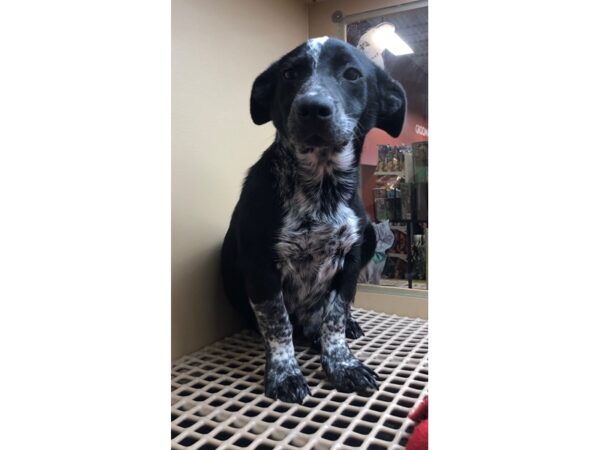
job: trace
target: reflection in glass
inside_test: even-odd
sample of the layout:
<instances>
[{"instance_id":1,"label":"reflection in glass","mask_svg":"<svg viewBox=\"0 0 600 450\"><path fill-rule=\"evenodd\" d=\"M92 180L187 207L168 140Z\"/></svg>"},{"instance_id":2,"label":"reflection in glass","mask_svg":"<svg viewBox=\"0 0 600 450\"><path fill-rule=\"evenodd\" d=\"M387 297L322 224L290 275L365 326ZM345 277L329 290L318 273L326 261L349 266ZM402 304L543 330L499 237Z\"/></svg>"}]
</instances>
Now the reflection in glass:
<instances>
[{"instance_id":1,"label":"reflection in glass","mask_svg":"<svg viewBox=\"0 0 600 450\"><path fill-rule=\"evenodd\" d=\"M368 134L364 144L361 160L361 195L368 214L375 225L377 240L376 255L361 274L360 281L365 283L421 289L427 289L428 161L428 26L427 6L355 22L347 25L347 41L361 49L366 55L402 84L407 93L408 109L403 131L398 138L392 138L382 130L374 129Z\"/></svg>"}]
</instances>

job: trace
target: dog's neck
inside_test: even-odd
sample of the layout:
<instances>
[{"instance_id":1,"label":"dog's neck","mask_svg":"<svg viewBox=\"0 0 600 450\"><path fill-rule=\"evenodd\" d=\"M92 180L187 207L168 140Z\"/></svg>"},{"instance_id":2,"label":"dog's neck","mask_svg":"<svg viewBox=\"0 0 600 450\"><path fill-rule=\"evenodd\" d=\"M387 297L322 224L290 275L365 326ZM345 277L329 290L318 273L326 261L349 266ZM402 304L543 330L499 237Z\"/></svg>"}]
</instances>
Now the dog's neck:
<instances>
[{"instance_id":1,"label":"dog's neck","mask_svg":"<svg viewBox=\"0 0 600 450\"><path fill-rule=\"evenodd\" d=\"M316 212L327 214L334 214L337 207L340 203L348 204L357 192L359 178L357 154L356 148L357 142L351 141L337 149L325 148L300 148L278 134L276 143L281 153L282 166L280 170L281 176L280 182L285 202L291 205L295 203L314 205Z\"/></svg>"}]
</instances>

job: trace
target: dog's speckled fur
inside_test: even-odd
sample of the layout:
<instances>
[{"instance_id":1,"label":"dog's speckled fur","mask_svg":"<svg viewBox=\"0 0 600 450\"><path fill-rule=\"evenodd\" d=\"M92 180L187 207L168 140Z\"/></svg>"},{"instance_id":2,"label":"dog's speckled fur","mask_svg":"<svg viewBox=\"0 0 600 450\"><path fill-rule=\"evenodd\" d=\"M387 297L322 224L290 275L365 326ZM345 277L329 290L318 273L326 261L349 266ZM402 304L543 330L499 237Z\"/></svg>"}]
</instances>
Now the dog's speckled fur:
<instances>
[{"instance_id":1,"label":"dog's speckled fur","mask_svg":"<svg viewBox=\"0 0 600 450\"><path fill-rule=\"evenodd\" d=\"M222 271L226 293L230 299L261 332L266 348L265 395L285 401L300 402L310 393L294 356L293 335L304 338L320 349L323 369L335 388L344 391L364 391L376 388L376 374L351 353L345 339L362 336L362 330L352 318L350 306L354 298L359 271L374 254L374 235L357 192L360 153L366 132L376 126L397 137L401 129L406 107L403 89L356 49L336 39L319 37L301 45L272 65L255 80L251 97L251 114L255 123L260 124L272 120L277 130L276 140L250 170L230 224L222 249Z\"/></svg>"}]
</instances>

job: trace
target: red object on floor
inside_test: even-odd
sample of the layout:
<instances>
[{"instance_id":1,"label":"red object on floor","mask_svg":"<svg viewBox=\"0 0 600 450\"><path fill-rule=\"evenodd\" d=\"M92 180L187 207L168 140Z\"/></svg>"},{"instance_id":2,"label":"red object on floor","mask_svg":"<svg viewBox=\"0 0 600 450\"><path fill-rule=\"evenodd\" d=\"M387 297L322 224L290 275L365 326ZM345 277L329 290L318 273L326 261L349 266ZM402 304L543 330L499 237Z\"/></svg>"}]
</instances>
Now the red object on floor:
<instances>
[{"instance_id":1,"label":"red object on floor","mask_svg":"<svg viewBox=\"0 0 600 450\"><path fill-rule=\"evenodd\" d=\"M416 422L415 428L408 441L406 448L406 450L428 450L428 397L425 397L422 403L414 410L410 413L409 418Z\"/></svg>"}]
</instances>

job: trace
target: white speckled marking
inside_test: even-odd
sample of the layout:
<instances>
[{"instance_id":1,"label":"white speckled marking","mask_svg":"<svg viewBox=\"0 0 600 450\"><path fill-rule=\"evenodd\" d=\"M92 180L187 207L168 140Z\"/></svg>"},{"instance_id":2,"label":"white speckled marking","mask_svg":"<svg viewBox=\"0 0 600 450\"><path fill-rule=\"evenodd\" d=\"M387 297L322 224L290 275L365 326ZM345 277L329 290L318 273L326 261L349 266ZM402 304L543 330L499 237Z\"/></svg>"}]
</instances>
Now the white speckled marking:
<instances>
[{"instance_id":1,"label":"white speckled marking","mask_svg":"<svg viewBox=\"0 0 600 450\"><path fill-rule=\"evenodd\" d=\"M327 35L318 38L314 38L307 41L308 52L312 57L314 61L314 66L316 67L322 47L328 39Z\"/></svg>"}]
</instances>

